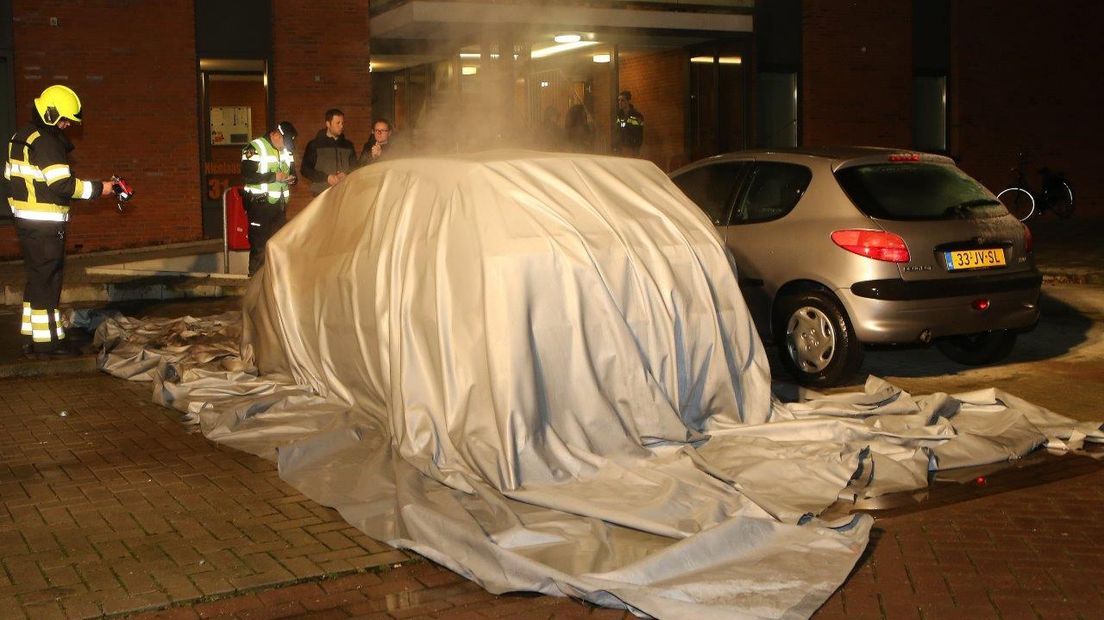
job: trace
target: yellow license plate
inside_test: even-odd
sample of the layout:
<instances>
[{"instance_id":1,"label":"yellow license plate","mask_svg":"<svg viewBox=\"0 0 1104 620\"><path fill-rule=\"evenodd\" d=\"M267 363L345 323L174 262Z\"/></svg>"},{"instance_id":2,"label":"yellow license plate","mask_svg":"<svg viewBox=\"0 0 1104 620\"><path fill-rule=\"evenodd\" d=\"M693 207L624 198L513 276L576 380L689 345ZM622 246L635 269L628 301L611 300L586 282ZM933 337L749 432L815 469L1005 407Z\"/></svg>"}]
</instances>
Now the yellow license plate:
<instances>
[{"instance_id":1,"label":"yellow license plate","mask_svg":"<svg viewBox=\"0 0 1104 620\"><path fill-rule=\"evenodd\" d=\"M948 272L949 271L979 269L1006 266L1005 251L1001 248L984 248L978 249L943 252Z\"/></svg>"}]
</instances>

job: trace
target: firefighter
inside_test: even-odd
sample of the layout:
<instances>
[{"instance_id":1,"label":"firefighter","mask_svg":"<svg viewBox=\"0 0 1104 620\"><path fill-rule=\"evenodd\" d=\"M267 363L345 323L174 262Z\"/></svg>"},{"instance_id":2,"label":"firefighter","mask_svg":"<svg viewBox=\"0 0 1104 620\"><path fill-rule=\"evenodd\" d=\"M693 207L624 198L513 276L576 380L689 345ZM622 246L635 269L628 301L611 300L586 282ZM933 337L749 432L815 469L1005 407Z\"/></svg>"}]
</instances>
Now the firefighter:
<instances>
[{"instance_id":1,"label":"firefighter","mask_svg":"<svg viewBox=\"0 0 1104 620\"><path fill-rule=\"evenodd\" d=\"M289 187L296 182L293 151L297 132L289 121L281 121L267 135L256 138L242 149L241 172L246 197L245 206L249 221L248 237L250 245L249 272L251 276L264 264L267 240L286 223L286 206L290 195Z\"/></svg>"},{"instance_id":2,"label":"firefighter","mask_svg":"<svg viewBox=\"0 0 1104 620\"><path fill-rule=\"evenodd\" d=\"M24 336L23 355L34 358L64 357L75 353L66 346L65 335L58 308L62 288L67 224L70 216L69 202L73 199L92 199L113 192L111 181L89 181L74 177L70 169L68 154L74 147L63 132L72 124L81 122L81 102L74 90L62 85L50 85L34 101L31 122L16 132L10 139L4 174L9 186L9 201L23 256L26 275L21 332Z\"/></svg>"}]
</instances>

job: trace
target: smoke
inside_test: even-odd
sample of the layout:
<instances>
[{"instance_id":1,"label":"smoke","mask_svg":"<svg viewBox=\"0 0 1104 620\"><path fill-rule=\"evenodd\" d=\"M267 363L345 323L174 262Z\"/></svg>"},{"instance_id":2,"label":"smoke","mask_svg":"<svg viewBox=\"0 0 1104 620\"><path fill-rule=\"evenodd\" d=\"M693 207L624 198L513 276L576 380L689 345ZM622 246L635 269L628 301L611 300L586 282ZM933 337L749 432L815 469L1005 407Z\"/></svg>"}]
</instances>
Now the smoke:
<instances>
[{"instance_id":1,"label":"smoke","mask_svg":"<svg viewBox=\"0 0 1104 620\"><path fill-rule=\"evenodd\" d=\"M396 136L396 155L411 156L467 153L493 149L531 149L555 151L592 151L594 147L595 121L593 102L587 100L594 72L610 70L591 61L592 48L543 60L531 59L529 39L505 30L491 30L477 37L479 43L464 48L463 53L430 66L426 76L425 93L412 109L404 110L401 136Z\"/></svg>"}]
</instances>

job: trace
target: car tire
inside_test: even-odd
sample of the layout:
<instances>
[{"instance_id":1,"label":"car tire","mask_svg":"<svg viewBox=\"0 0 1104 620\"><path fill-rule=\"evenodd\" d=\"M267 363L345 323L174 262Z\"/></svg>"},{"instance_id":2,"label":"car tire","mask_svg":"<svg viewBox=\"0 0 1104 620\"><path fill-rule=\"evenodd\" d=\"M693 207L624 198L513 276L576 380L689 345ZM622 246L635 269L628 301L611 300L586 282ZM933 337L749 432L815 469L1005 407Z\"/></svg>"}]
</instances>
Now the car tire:
<instances>
[{"instance_id":1,"label":"car tire","mask_svg":"<svg viewBox=\"0 0 1104 620\"><path fill-rule=\"evenodd\" d=\"M935 345L945 356L954 361L964 365L976 366L994 363L1003 359L1010 353L1016 343L1016 333L1010 330L998 330L951 337L937 340Z\"/></svg>"},{"instance_id":2,"label":"car tire","mask_svg":"<svg viewBox=\"0 0 1104 620\"><path fill-rule=\"evenodd\" d=\"M774 338L783 366L800 384L811 387L829 387L837 385L855 374L862 362L863 350L850 321L838 301L829 295L818 291L807 291L784 296L776 302Z\"/></svg>"}]
</instances>

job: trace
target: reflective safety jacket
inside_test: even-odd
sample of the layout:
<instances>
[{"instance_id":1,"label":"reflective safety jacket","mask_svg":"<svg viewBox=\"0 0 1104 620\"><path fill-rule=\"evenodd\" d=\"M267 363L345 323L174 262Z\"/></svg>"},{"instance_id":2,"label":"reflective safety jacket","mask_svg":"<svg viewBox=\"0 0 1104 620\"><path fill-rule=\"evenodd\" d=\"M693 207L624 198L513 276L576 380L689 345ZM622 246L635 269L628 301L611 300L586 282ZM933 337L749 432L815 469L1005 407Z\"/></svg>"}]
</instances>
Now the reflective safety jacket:
<instances>
[{"instance_id":1,"label":"reflective safety jacket","mask_svg":"<svg viewBox=\"0 0 1104 620\"><path fill-rule=\"evenodd\" d=\"M617 130L617 134L615 140L616 145L637 148L641 146L643 142L644 132L644 121L643 114L630 104L627 111L618 111L616 124Z\"/></svg>"},{"instance_id":2,"label":"reflective safety jacket","mask_svg":"<svg viewBox=\"0 0 1104 620\"><path fill-rule=\"evenodd\" d=\"M241 172L245 192L251 196L265 196L269 204L287 203L290 195L288 182L276 180L276 173L281 172L293 175L294 155L286 150L277 150L266 136L252 140L242 151Z\"/></svg>"},{"instance_id":3,"label":"reflective safety jacket","mask_svg":"<svg viewBox=\"0 0 1104 620\"><path fill-rule=\"evenodd\" d=\"M69 219L69 201L73 199L91 199L101 196L103 183L78 179L71 173L67 153L74 148L60 129L40 122L34 122L17 131L9 140L7 161L5 165L4 176L9 182L9 201L14 217L30 220L65 222Z\"/></svg>"}]
</instances>

